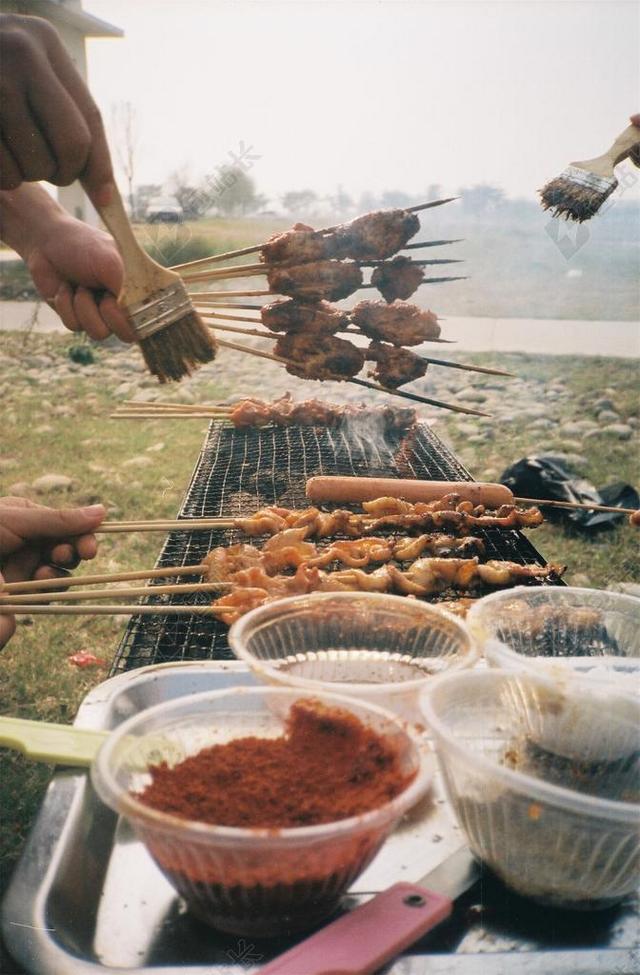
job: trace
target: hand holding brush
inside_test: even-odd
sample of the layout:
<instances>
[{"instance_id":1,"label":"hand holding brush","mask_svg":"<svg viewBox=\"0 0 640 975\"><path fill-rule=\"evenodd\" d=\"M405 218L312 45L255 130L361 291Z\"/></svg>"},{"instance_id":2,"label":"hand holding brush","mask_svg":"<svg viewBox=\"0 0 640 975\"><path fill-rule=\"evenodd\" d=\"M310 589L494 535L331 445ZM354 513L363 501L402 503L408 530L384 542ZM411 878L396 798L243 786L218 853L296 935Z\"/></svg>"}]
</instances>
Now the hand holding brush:
<instances>
[{"instance_id":1,"label":"hand holding brush","mask_svg":"<svg viewBox=\"0 0 640 975\"><path fill-rule=\"evenodd\" d=\"M573 162L557 177L544 186L540 193L543 209L552 210L554 216L560 216L579 222L587 220L596 214L606 200L614 191L618 185L613 168L625 159L630 158L636 165L640 165L640 115L633 115L631 119L631 124L621 133L607 152L600 156L590 160Z\"/></svg>"}]
</instances>

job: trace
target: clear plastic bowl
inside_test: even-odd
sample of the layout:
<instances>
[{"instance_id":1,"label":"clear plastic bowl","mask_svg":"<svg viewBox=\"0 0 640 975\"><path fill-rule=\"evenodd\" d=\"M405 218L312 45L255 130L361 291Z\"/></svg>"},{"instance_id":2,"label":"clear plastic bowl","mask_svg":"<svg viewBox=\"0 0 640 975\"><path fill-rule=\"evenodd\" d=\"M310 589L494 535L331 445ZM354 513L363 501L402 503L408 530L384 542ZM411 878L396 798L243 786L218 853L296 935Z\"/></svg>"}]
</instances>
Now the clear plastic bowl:
<instances>
[{"instance_id":1,"label":"clear plastic bowl","mask_svg":"<svg viewBox=\"0 0 640 975\"><path fill-rule=\"evenodd\" d=\"M104 743L92 766L92 781L102 801L128 819L158 865L197 917L216 928L243 935L272 936L312 927L335 910L344 892L372 859L401 816L427 791L430 783L424 746L403 727L395 716L380 709L339 695L310 695L284 689L239 687L189 696L155 706L125 721ZM385 805L361 815L327 824L278 830L215 826L162 813L135 797L150 779L148 767L163 761L173 765L211 745L246 736L277 737L282 734L289 709L297 700L312 698L328 706L347 710L378 733L389 737L399 749L407 772L416 771L416 777L402 793Z\"/></svg>"},{"instance_id":2,"label":"clear plastic bowl","mask_svg":"<svg viewBox=\"0 0 640 975\"><path fill-rule=\"evenodd\" d=\"M542 669L551 674L559 674L566 670L592 676L600 681L613 682L622 689L640 692L640 600L632 596L594 589L555 587L520 587L492 594L478 601L466 617L467 625L490 665L510 669Z\"/></svg>"},{"instance_id":3,"label":"clear plastic bowl","mask_svg":"<svg viewBox=\"0 0 640 975\"><path fill-rule=\"evenodd\" d=\"M265 682L310 691L328 691L347 694L391 709L409 721L420 721L419 694L435 674L471 666L477 658L469 632L461 621L434 606L404 597L370 593L343 592L303 595L264 605L244 615L230 630L229 642L238 657L246 661L258 678Z\"/></svg>"},{"instance_id":4,"label":"clear plastic bowl","mask_svg":"<svg viewBox=\"0 0 640 975\"><path fill-rule=\"evenodd\" d=\"M636 889L640 876L640 797L637 698L628 694L625 709L605 712L600 721L593 721L593 711L582 709L584 678L575 677L565 686L528 672L487 670L446 676L433 683L421 698L424 714L433 736L450 803L474 853L518 893L549 904L577 909L608 907ZM594 755L610 751L615 760L594 761ZM566 708L571 720L563 726L562 717Z\"/></svg>"}]
</instances>

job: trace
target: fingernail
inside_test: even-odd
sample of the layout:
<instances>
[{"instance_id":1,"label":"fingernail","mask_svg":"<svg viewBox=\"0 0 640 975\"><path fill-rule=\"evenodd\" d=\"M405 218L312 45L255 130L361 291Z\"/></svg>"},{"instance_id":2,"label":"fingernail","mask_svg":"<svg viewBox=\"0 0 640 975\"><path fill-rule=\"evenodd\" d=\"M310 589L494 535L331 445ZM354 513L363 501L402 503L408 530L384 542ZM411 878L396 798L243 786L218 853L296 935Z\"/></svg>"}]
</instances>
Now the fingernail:
<instances>
[{"instance_id":1,"label":"fingernail","mask_svg":"<svg viewBox=\"0 0 640 975\"><path fill-rule=\"evenodd\" d=\"M99 514L101 515L105 513L106 510L103 504L93 504L95 505L87 506L82 508L83 513L89 516L95 516Z\"/></svg>"}]
</instances>

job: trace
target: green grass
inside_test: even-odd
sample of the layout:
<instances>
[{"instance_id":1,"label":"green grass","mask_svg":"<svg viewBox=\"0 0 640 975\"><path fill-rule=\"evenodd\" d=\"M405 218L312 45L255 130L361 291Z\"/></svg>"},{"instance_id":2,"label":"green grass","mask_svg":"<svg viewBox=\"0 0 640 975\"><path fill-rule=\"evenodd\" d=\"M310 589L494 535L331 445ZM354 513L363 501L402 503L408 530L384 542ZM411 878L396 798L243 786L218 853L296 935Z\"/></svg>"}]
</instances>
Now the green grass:
<instances>
[{"instance_id":1,"label":"green grass","mask_svg":"<svg viewBox=\"0 0 640 975\"><path fill-rule=\"evenodd\" d=\"M168 423L111 421L106 419L115 402L113 390L119 379L104 380L79 368L72 381L39 385L23 370L22 382L7 381L0 405L0 423L3 432L1 457L18 458L18 466L0 474L0 495L15 481L31 481L46 471L67 474L75 479L70 494L36 498L57 505L100 501L109 505L115 517L175 515L202 443L206 420ZM1 712L25 717L70 722L88 689L106 677L106 669L79 670L68 663L68 655L85 649L110 662L124 625L115 619L73 617L66 619L41 618L19 626L17 634L0 655ZM503 367L530 379L564 378L572 395L566 407L566 420L590 415L595 391L613 388L617 405L624 414L638 412L636 362L620 360L539 357L512 354L501 358ZM615 581L640 581L639 535L626 525L593 536L572 534L557 526L543 526L531 538L548 559L569 564L568 580L585 574L593 587L604 587ZM48 769L6 752L0 759L3 805L0 827L0 886L7 879L39 803L49 774ZM496 428L488 445L473 449L451 415L438 428L459 452L475 451L467 466L478 479L492 478L534 447L561 448L563 439L555 432L534 435L525 423L505 423ZM628 443L597 438L583 442L581 451L589 460L584 474L597 486L618 478L639 484L638 460ZM99 569L111 571L153 566L163 538L151 534L107 535L100 544ZM78 338L33 335L28 338L4 333L2 350L20 365L23 356L47 352L64 353ZM230 391L223 381L202 386L199 397L212 401ZM464 355L468 361L495 362L495 354ZM152 458L149 466L123 466L137 456ZM109 350L96 349L97 364L108 362ZM255 382L258 389L260 366L256 365ZM162 449L147 451L160 443ZM92 571L89 563L81 571Z\"/></svg>"}]
</instances>

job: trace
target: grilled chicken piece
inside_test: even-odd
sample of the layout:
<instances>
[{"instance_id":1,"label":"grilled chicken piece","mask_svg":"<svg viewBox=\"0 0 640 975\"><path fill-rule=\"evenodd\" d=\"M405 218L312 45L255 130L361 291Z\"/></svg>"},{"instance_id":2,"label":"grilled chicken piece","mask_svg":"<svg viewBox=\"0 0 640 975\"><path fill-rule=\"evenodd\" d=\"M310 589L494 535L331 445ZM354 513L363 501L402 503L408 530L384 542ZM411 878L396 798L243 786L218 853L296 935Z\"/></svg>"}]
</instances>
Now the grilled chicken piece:
<instances>
[{"instance_id":1,"label":"grilled chicken piece","mask_svg":"<svg viewBox=\"0 0 640 975\"><path fill-rule=\"evenodd\" d=\"M427 373L428 363L409 350L386 344L373 340L366 351L366 358L376 362L375 368L368 374L383 386L390 388L395 388L423 377Z\"/></svg>"},{"instance_id":2,"label":"grilled chicken piece","mask_svg":"<svg viewBox=\"0 0 640 975\"><path fill-rule=\"evenodd\" d=\"M261 260L266 263L295 264L301 264L322 260L333 257L336 246L334 238L321 232L316 231L311 227L302 223L296 223L293 228L284 232L273 234L261 248Z\"/></svg>"},{"instance_id":3,"label":"grilled chicken piece","mask_svg":"<svg viewBox=\"0 0 640 975\"><path fill-rule=\"evenodd\" d=\"M436 316L433 312L424 310L415 305L394 301L390 304L380 301L363 300L354 306L350 313L351 321L369 338L388 342L396 346L408 346L417 345L440 336L440 327Z\"/></svg>"},{"instance_id":4,"label":"grilled chicken piece","mask_svg":"<svg viewBox=\"0 0 640 975\"><path fill-rule=\"evenodd\" d=\"M348 314L325 301L307 303L292 298L283 298L265 305L261 310L262 323L273 332L280 332L297 333L307 331L312 331L319 335L330 334L346 329L349 323L349 318Z\"/></svg>"},{"instance_id":5,"label":"grilled chicken piece","mask_svg":"<svg viewBox=\"0 0 640 975\"><path fill-rule=\"evenodd\" d=\"M325 260L305 264L293 265L286 267L272 267L267 273L268 286L272 292L311 301L318 301L322 299L337 300L348 297L362 285L363 279L360 267L354 263Z\"/></svg>"},{"instance_id":6,"label":"grilled chicken piece","mask_svg":"<svg viewBox=\"0 0 640 975\"><path fill-rule=\"evenodd\" d=\"M313 543L305 541L308 529L307 527L287 529L271 537L262 547L264 569L269 575L273 575L284 568L300 566L304 561L314 565L313 559L316 555L316 547Z\"/></svg>"},{"instance_id":7,"label":"grilled chicken piece","mask_svg":"<svg viewBox=\"0 0 640 975\"><path fill-rule=\"evenodd\" d=\"M365 359L363 351L348 341L331 335L319 336L311 332L298 334L289 333L278 338L274 350L275 355L289 360L286 368L289 373L305 379L326 380L345 380L357 374L362 369Z\"/></svg>"},{"instance_id":8,"label":"grilled chicken piece","mask_svg":"<svg viewBox=\"0 0 640 975\"><path fill-rule=\"evenodd\" d=\"M425 277L423 269L408 258L403 256L396 257L375 268L371 278L371 284L377 288L389 304L396 299L405 300L412 296Z\"/></svg>"},{"instance_id":9,"label":"grilled chicken piece","mask_svg":"<svg viewBox=\"0 0 640 975\"><path fill-rule=\"evenodd\" d=\"M310 559L309 564L313 566L324 567L335 561L353 568L361 568L375 562L385 562L394 557L392 540L381 538L368 537L360 539L337 541L317 554L314 558Z\"/></svg>"},{"instance_id":10,"label":"grilled chicken piece","mask_svg":"<svg viewBox=\"0 0 640 975\"><path fill-rule=\"evenodd\" d=\"M368 213L338 227L335 232L335 256L363 260L384 260L403 248L421 227L418 216L402 209L392 209Z\"/></svg>"}]
</instances>

